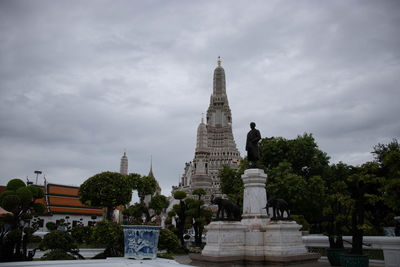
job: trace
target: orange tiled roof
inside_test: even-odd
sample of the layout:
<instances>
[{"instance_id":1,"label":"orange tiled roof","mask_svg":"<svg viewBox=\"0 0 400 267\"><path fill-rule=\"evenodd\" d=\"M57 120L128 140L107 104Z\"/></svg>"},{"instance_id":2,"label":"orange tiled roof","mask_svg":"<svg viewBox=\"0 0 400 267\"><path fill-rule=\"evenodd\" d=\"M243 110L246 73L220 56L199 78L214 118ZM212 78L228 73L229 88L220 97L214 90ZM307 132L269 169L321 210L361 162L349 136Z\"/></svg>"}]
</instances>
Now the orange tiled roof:
<instances>
[{"instance_id":1,"label":"orange tiled roof","mask_svg":"<svg viewBox=\"0 0 400 267\"><path fill-rule=\"evenodd\" d=\"M103 209L101 208L89 207L80 202L78 195L78 187L64 185L48 184L47 187L47 195L48 193L47 201L48 207L51 213L74 214L98 215L103 215Z\"/></svg>"},{"instance_id":2,"label":"orange tiled roof","mask_svg":"<svg viewBox=\"0 0 400 267\"><path fill-rule=\"evenodd\" d=\"M44 196L43 198L37 199L34 201L37 203L44 204L42 205L46 206L46 201ZM45 194L46 193L45 191L45 187L43 186L39 186L42 190L42 192L43 190Z\"/></svg>"},{"instance_id":3,"label":"orange tiled roof","mask_svg":"<svg viewBox=\"0 0 400 267\"><path fill-rule=\"evenodd\" d=\"M48 194L55 195L53 194L60 195L67 195L71 196L78 197L78 192L79 188L77 187L62 185L48 184L47 188L48 192Z\"/></svg>"},{"instance_id":4,"label":"orange tiled roof","mask_svg":"<svg viewBox=\"0 0 400 267\"><path fill-rule=\"evenodd\" d=\"M51 209L53 213L72 214L78 214L93 215L102 216L103 214L103 210L101 209L80 208L66 207L51 207Z\"/></svg>"}]
</instances>

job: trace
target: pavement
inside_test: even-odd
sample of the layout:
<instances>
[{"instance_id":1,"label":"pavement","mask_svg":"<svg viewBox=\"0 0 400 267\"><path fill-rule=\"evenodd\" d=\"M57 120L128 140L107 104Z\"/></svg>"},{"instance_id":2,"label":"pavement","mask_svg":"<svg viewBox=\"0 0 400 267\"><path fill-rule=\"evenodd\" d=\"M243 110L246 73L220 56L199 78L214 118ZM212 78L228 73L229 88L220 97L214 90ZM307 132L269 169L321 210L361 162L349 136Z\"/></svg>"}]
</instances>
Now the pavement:
<instances>
[{"instance_id":1,"label":"pavement","mask_svg":"<svg viewBox=\"0 0 400 267\"><path fill-rule=\"evenodd\" d=\"M267 265L263 263L247 263L245 264L240 262L236 263L220 263L204 262L192 261L188 255L180 255L178 256L174 256L175 261L181 264L194 266L199 267L256 267L260 267L264 266L273 267L280 266L280 267L284 266L313 267L326 267L331 266L327 258L328 257L321 257L318 261L312 262L300 263L285 265L279 265L269 264ZM383 261L375 260L370 260L369 267L381 267L385 266Z\"/></svg>"},{"instance_id":2,"label":"pavement","mask_svg":"<svg viewBox=\"0 0 400 267\"><path fill-rule=\"evenodd\" d=\"M37 261L15 262L8 262L0 263L0 267L38 267L42 266L47 267L125 267L190 267L194 266L201 267L259 267L266 266L270 267L279 266L290 266L288 265L265 265L262 263L249 263L245 264L240 262L226 263L218 263L193 261L186 255L181 255L179 256L174 256L174 260L163 259L159 258L152 260L137 260L121 258L113 258L94 260L72 260L64 261L66 260L54 261ZM328 267L330 265L326 257L321 257L321 259L315 262L296 264L289 265L291 266L308 267ZM376 261L370 260L370 267L380 267L384 266L383 261Z\"/></svg>"}]
</instances>

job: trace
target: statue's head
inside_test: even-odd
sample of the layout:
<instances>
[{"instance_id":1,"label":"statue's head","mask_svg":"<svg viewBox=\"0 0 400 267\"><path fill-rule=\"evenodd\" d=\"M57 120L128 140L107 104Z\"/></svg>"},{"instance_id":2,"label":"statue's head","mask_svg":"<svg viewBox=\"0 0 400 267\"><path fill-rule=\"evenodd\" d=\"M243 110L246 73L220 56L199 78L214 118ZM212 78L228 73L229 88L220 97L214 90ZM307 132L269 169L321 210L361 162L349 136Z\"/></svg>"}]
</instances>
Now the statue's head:
<instances>
[{"instance_id":1,"label":"statue's head","mask_svg":"<svg viewBox=\"0 0 400 267\"><path fill-rule=\"evenodd\" d=\"M253 122L250 123L250 128L253 129L255 128L256 124Z\"/></svg>"}]
</instances>

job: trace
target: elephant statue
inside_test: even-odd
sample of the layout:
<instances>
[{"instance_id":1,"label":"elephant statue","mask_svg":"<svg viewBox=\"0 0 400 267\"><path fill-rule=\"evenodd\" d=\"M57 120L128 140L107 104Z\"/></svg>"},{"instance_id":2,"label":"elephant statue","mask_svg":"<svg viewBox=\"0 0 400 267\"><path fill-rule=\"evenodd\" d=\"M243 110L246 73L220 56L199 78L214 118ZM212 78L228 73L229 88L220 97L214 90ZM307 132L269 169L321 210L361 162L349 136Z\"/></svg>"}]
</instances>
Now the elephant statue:
<instances>
[{"instance_id":1,"label":"elephant statue","mask_svg":"<svg viewBox=\"0 0 400 267\"><path fill-rule=\"evenodd\" d=\"M267 210L267 214L269 215L269 208L272 207L273 211L273 217L271 218L272 220L285 219L290 219L290 212L288 203L285 200L276 198L270 198L267 202L265 209ZM284 212L286 212L287 216L288 217L284 218Z\"/></svg>"},{"instance_id":2,"label":"elephant statue","mask_svg":"<svg viewBox=\"0 0 400 267\"><path fill-rule=\"evenodd\" d=\"M216 220L224 220L226 214L226 220L234 220L236 221L241 219L240 208L236 205L234 204L230 201L226 199L222 199L221 197L215 197L215 199L213 195L211 197L211 203L217 205L218 207L217 215L216 216ZM221 218L220 216L221 213Z\"/></svg>"}]
</instances>

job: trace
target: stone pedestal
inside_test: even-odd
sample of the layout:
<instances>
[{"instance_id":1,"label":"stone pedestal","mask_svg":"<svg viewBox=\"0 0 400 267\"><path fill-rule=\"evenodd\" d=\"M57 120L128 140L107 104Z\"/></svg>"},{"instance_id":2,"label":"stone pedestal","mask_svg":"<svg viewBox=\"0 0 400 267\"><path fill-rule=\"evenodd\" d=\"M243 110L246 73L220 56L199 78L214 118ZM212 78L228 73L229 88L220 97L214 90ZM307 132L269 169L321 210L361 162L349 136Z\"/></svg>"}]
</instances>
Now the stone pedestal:
<instances>
[{"instance_id":1,"label":"stone pedestal","mask_svg":"<svg viewBox=\"0 0 400 267\"><path fill-rule=\"evenodd\" d=\"M226 261L241 260L243 259L245 242L245 232L246 226L241 225L241 222L222 221L211 222L211 223L205 227L207 231L206 245L202 251L202 255L208 258L207 260L214 261Z\"/></svg>"},{"instance_id":2,"label":"stone pedestal","mask_svg":"<svg viewBox=\"0 0 400 267\"><path fill-rule=\"evenodd\" d=\"M207 232L207 236L206 245L203 250L201 255L190 256L194 260L216 262L250 261L263 262L288 263L317 260L321 255L307 253L307 250L303 243L300 229L300 225L293 221L270 221L265 208L267 201L267 197L265 188L267 176L262 169L247 169L242 176L244 184L243 213L241 222L225 221L213 222L206 226Z\"/></svg>"},{"instance_id":3,"label":"stone pedestal","mask_svg":"<svg viewBox=\"0 0 400 267\"><path fill-rule=\"evenodd\" d=\"M247 169L242 176L242 178L244 185L243 208L242 224L250 225L254 219L258 218L262 224L266 224L269 220L265 207L267 202L267 197L265 188L267 179L267 176L262 169Z\"/></svg>"},{"instance_id":4,"label":"stone pedestal","mask_svg":"<svg viewBox=\"0 0 400 267\"><path fill-rule=\"evenodd\" d=\"M306 254L307 250L303 243L300 229L302 227L294 221L271 221L266 225L266 230L264 234L264 254L267 256L288 256Z\"/></svg>"}]
</instances>

